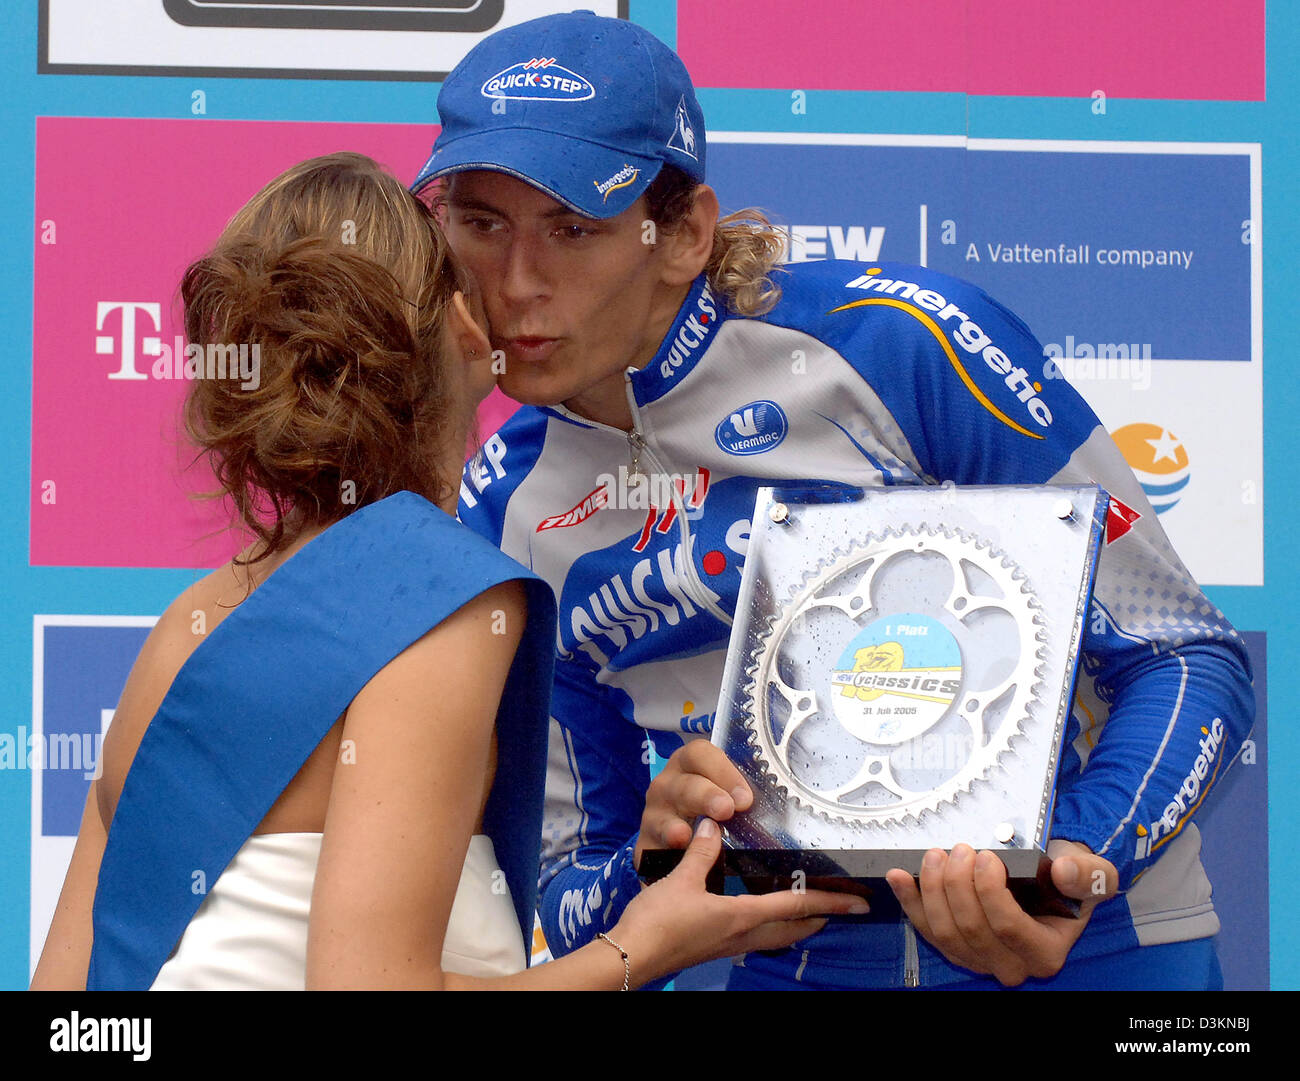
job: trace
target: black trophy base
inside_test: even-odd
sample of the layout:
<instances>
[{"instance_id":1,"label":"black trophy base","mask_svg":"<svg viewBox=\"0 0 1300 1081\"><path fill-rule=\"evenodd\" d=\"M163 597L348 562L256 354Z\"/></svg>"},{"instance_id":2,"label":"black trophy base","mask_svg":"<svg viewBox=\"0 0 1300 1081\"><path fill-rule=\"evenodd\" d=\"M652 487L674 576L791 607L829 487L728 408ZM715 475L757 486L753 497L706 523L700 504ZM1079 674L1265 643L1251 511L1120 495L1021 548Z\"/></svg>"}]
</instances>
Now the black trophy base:
<instances>
[{"instance_id":1,"label":"black trophy base","mask_svg":"<svg viewBox=\"0 0 1300 1081\"><path fill-rule=\"evenodd\" d=\"M758 894L788 890L795 887L853 893L866 898L871 906L870 914L859 919L869 922L898 922L904 915L884 877L887 871L896 867L918 877L926 850L830 850L808 851L724 848L705 882L709 891L716 894L747 892ZM1050 880L1050 860L1038 850L1006 850L997 852L1007 869L1007 885L1017 902L1031 916L1077 917L1079 903L1060 894ZM682 850L644 850L638 876L649 884L669 874L681 862Z\"/></svg>"}]
</instances>

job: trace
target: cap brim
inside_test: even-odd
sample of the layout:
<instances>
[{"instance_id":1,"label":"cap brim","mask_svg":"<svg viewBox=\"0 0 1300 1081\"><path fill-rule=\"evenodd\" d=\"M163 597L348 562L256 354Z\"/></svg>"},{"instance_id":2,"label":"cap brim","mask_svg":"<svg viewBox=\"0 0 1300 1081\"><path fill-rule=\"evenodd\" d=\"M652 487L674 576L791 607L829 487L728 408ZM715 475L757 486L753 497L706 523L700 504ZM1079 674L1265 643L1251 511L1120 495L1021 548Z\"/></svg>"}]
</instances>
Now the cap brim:
<instances>
[{"instance_id":1,"label":"cap brim","mask_svg":"<svg viewBox=\"0 0 1300 1081\"><path fill-rule=\"evenodd\" d=\"M596 219L612 218L634 205L664 164L661 160L634 155L565 135L530 129L495 128L466 135L445 144L440 137L431 156L410 187L416 193L439 177L472 170L499 171L529 184L578 213Z\"/></svg>"}]
</instances>

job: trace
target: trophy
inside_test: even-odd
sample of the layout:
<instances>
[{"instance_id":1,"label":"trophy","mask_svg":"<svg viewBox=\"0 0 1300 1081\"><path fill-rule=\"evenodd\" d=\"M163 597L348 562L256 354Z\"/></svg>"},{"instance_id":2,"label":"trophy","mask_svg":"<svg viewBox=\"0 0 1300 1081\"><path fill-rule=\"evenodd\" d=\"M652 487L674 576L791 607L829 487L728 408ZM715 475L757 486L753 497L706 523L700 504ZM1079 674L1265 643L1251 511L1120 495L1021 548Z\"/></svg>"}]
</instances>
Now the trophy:
<instances>
[{"instance_id":1,"label":"trophy","mask_svg":"<svg viewBox=\"0 0 1300 1081\"><path fill-rule=\"evenodd\" d=\"M949 485L865 490L840 486L760 487L712 738L742 772L755 795L753 806L724 824L724 852L712 887L739 880L753 893L798 885L856 890L871 896L873 919L898 918L899 910L883 874L894 866L917 875L926 849L963 843L996 852L1007 866L1009 888L1031 914L1072 910L1051 886L1046 849L1061 744L1073 696L1079 648L1109 501L1098 487L960 486ZM642 869L652 878L673 862L669 854L645 852Z\"/></svg>"}]
</instances>

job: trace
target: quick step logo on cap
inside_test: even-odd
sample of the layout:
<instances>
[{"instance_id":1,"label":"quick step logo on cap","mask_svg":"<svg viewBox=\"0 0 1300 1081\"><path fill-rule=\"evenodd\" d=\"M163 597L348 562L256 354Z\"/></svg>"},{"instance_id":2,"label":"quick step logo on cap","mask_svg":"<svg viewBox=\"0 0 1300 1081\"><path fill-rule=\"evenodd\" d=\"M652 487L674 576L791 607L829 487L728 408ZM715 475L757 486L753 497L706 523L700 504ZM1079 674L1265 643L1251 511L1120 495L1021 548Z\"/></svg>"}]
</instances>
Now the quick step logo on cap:
<instances>
[{"instance_id":1,"label":"quick step logo on cap","mask_svg":"<svg viewBox=\"0 0 1300 1081\"><path fill-rule=\"evenodd\" d=\"M553 58L534 58L514 64L488 79L481 88L482 95L489 98L505 98L518 100L583 101L595 97L594 85L582 76L558 64Z\"/></svg>"}]
</instances>

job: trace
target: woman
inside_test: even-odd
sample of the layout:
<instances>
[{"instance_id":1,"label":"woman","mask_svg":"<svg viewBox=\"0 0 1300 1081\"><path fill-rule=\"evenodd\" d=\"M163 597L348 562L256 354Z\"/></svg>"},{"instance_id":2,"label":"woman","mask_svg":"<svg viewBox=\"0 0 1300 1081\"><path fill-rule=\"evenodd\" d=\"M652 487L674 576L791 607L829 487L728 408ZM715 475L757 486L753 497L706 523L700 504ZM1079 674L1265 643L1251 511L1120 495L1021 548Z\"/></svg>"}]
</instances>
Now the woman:
<instances>
[{"instance_id":1,"label":"woman","mask_svg":"<svg viewBox=\"0 0 1300 1081\"><path fill-rule=\"evenodd\" d=\"M186 407L187 426L255 542L177 599L159 619L130 675L103 750L103 775L92 785L70 869L32 988L502 988L628 988L706 959L790 944L821 927L812 914L862 911L858 899L815 892L725 899L703 892L704 873L720 846L716 825L705 821L679 871L639 896L610 936L554 963L524 972L535 886L554 619L553 599L540 581L454 521L460 467L475 407L493 384L491 352L469 281L453 261L428 210L367 158L340 153L303 163L275 179L234 217L212 253L189 268L182 287L190 348L204 347ZM212 350L247 344L261 370L252 381L212 377Z\"/></svg>"}]
</instances>

